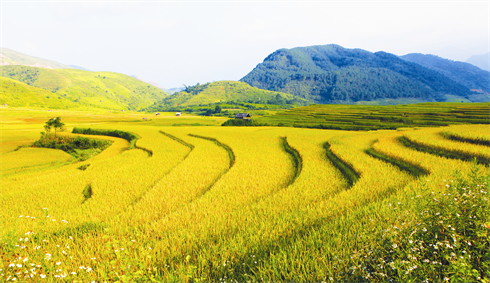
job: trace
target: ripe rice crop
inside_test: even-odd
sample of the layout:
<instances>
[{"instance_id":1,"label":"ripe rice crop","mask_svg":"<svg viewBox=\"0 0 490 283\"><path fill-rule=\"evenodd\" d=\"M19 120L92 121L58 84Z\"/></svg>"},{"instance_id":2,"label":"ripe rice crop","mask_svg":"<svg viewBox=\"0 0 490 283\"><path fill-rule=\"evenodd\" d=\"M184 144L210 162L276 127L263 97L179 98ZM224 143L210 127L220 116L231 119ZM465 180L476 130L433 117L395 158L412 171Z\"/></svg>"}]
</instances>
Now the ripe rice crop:
<instances>
[{"instance_id":1,"label":"ripe rice crop","mask_svg":"<svg viewBox=\"0 0 490 283\"><path fill-rule=\"evenodd\" d=\"M111 146L98 155L83 162L68 164L64 157L41 150L22 149L16 152L2 153L2 191L0 202L2 208L0 277L5 281L63 282L68 281L324 281L352 281L381 279L361 268L369 265L370 248L380 244L374 236L380 230L409 227L420 220L415 216L421 208L416 205L448 191L448 185L470 181L476 175L483 176L488 173L488 167L415 150L400 143L399 138L405 136L424 145L489 157L488 147L446 139L439 133L446 132L459 136L490 140L490 135L482 125L460 125L441 128L407 129L403 131L388 130L365 132L274 127L175 127L132 121L108 122L89 126L96 129L128 131L140 136L132 150L125 139L103 136L90 136L113 141ZM393 159L409 162L427 170L428 174L417 177L388 162L373 157L365 152L370 148ZM350 185L336 164L328 158L324 143L337 158L354 169L359 175L358 180ZM15 131L9 131L1 142L20 141ZM38 129L25 127L28 136ZM296 155L284 146L284 139Z\"/></svg>"}]
</instances>

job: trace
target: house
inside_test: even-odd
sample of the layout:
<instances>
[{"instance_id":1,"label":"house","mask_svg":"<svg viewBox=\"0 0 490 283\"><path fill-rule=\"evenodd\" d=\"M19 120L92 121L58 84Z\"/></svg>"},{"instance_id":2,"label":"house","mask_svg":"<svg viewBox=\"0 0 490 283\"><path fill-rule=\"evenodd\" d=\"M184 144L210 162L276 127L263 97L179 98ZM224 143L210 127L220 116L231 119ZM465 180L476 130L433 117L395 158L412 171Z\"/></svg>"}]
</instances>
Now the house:
<instances>
[{"instance_id":1,"label":"house","mask_svg":"<svg viewBox=\"0 0 490 283\"><path fill-rule=\"evenodd\" d=\"M146 121L148 119L146 117L142 118L142 119Z\"/></svg>"},{"instance_id":2,"label":"house","mask_svg":"<svg viewBox=\"0 0 490 283\"><path fill-rule=\"evenodd\" d=\"M248 119L252 116L250 114L246 113L239 113L235 115L235 119Z\"/></svg>"},{"instance_id":3,"label":"house","mask_svg":"<svg viewBox=\"0 0 490 283\"><path fill-rule=\"evenodd\" d=\"M155 115L157 116L161 114L157 112Z\"/></svg>"},{"instance_id":4,"label":"house","mask_svg":"<svg viewBox=\"0 0 490 283\"><path fill-rule=\"evenodd\" d=\"M176 115L177 116L181 116L181 112L177 112Z\"/></svg>"}]
</instances>

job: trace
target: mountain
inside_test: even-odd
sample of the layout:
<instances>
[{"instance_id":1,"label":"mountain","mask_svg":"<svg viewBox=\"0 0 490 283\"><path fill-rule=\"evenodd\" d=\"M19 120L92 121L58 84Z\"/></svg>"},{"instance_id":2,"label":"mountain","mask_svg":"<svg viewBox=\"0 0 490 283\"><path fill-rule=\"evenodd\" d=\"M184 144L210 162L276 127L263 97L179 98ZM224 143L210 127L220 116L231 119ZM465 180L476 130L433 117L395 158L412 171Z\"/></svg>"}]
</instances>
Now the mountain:
<instances>
[{"instance_id":1,"label":"mountain","mask_svg":"<svg viewBox=\"0 0 490 283\"><path fill-rule=\"evenodd\" d=\"M165 88L160 86L157 84L153 82L148 82L144 80L140 77L135 75L130 76L146 83L158 88L162 90L166 93L169 94L173 93L173 92Z\"/></svg>"},{"instance_id":2,"label":"mountain","mask_svg":"<svg viewBox=\"0 0 490 283\"><path fill-rule=\"evenodd\" d=\"M353 103L361 101L373 101L386 99L423 101L445 101L447 95L467 98L472 93L468 87L436 71L405 60L393 54L380 51L375 53L360 49L347 49L336 44L318 46L302 47L277 50L268 56L248 74L240 80L258 88L289 93L319 103Z\"/></svg>"},{"instance_id":3,"label":"mountain","mask_svg":"<svg viewBox=\"0 0 490 283\"><path fill-rule=\"evenodd\" d=\"M27 106L28 97L40 97L44 96L49 99L43 99L40 107L59 108L97 108L119 110L137 110L147 107L169 95L160 89L123 74L108 72L92 72L74 69L51 69L11 65L9 66L0 66L0 77L9 79L8 84L0 84L0 100L9 105ZM18 87L22 87L23 91L14 90L13 81Z\"/></svg>"},{"instance_id":4,"label":"mountain","mask_svg":"<svg viewBox=\"0 0 490 283\"><path fill-rule=\"evenodd\" d=\"M490 52L488 53L479 55L475 55L469 58L466 62L478 67L483 70L490 71Z\"/></svg>"},{"instance_id":5,"label":"mountain","mask_svg":"<svg viewBox=\"0 0 490 283\"><path fill-rule=\"evenodd\" d=\"M436 71L457 82L458 83L463 85L470 89L479 90L490 94L490 72L481 69L469 63L449 60L433 55L427 55L416 53L412 53L400 57L405 60L411 62L416 63L425 67Z\"/></svg>"},{"instance_id":6,"label":"mountain","mask_svg":"<svg viewBox=\"0 0 490 283\"><path fill-rule=\"evenodd\" d=\"M21 65L34 67L38 67L52 69L67 69L72 67L53 61L40 58L34 57L9 49L5 48L0 48L0 65Z\"/></svg>"},{"instance_id":7,"label":"mountain","mask_svg":"<svg viewBox=\"0 0 490 283\"><path fill-rule=\"evenodd\" d=\"M183 87L173 87L175 88L171 88L167 89L170 91L167 93L172 94L185 90L185 88Z\"/></svg>"},{"instance_id":8,"label":"mountain","mask_svg":"<svg viewBox=\"0 0 490 283\"><path fill-rule=\"evenodd\" d=\"M233 81L218 81L210 83L188 87L183 91L174 94L165 98L159 102L160 108L169 107L176 107L201 106L219 103L240 102L258 104L299 104L304 105L309 103L303 99L295 99L293 95L285 93L263 90L258 88L252 87L246 83Z\"/></svg>"}]
</instances>

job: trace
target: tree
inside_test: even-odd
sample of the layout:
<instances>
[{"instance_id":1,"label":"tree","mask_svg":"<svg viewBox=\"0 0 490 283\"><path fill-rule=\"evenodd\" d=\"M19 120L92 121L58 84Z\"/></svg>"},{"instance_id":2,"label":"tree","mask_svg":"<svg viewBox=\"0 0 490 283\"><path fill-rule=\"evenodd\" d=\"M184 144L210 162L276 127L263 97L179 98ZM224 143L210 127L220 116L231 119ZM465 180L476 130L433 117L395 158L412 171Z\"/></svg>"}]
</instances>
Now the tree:
<instances>
[{"instance_id":1,"label":"tree","mask_svg":"<svg viewBox=\"0 0 490 283\"><path fill-rule=\"evenodd\" d=\"M55 132L55 137L58 130L59 131L64 131L65 129L65 124L61 122L61 118L59 117L55 117L57 118L52 118L46 122L44 127L47 133L48 131L48 134L51 130L53 128Z\"/></svg>"},{"instance_id":2,"label":"tree","mask_svg":"<svg viewBox=\"0 0 490 283\"><path fill-rule=\"evenodd\" d=\"M222 109L221 108L219 105L216 105L214 113L220 113Z\"/></svg>"}]
</instances>

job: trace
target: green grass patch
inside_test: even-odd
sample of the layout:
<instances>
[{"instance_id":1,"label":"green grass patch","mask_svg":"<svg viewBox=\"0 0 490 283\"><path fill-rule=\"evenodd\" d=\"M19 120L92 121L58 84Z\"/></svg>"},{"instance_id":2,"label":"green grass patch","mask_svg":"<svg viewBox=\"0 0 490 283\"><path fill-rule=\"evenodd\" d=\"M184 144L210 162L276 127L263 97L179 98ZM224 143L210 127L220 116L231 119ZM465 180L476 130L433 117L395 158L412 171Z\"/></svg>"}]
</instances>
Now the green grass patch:
<instances>
[{"instance_id":1,"label":"green grass patch","mask_svg":"<svg viewBox=\"0 0 490 283\"><path fill-rule=\"evenodd\" d=\"M92 139L84 137L79 137L59 136L43 132L41 137L38 141L34 142L33 147L45 148L60 149L68 153L73 156L79 161L83 161L97 155L112 144L112 142L107 140L102 140Z\"/></svg>"},{"instance_id":2,"label":"green grass patch","mask_svg":"<svg viewBox=\"0 0 490 283\"><path fill-rule=\"evenodd\" d=\"M329 143L325 142L323 146L326 151L326 155L327 157L333 164L344 176L348 185L348 187L352 187L358 180L360 178L360 174L357 172L355 170L350 164L344 161L334 154L330 148L331 147Z\"/></svg>"},{"instance_id":3,"label":"green grass patch","mask_svg":"<svg viewBox=\"0 0 490 283\"><path fill-rule=\"evenodd\" d=\"M293 177L288 184L288 186L294 183L294 182L299 176L302 170L303 165L303 161L301 156L300 154L295 148L291 147L287 141L287 137L281 137L282 144L284 148L284 149L290 156L293 162L295 170Z\"/></svg>"},{"instance_id":4,"label":"green grass patch","mask_svg":"<svg viewBox=\"0 0 490 283\"><path fill-rule=\"evenodd\" d=\"M451 159L456 159L464 161L471 161L476 160L477 163L482 165L489 166L490 160L486 157L478 155L474 155L466 152L453 150L449 150L445 148L434 146L430 146L420 143L419 143L404 136L402 136L397 139L405 146L419 151L435 155Z\"/></svg>"},{"instance_id":5,"label":"green grass patch","mask_svg":"<svg viewBox=\"0 0 490 283\"><path fill-rule=\"evenodd\" d=\"M490 140L487 139L482 137L481 138L473 137L466 137L454 134L455 133L446 132L442 132L439 134L445 138L450 140L475 144L479 145L490 146Z\"/></svg>"},{"instance_id":6,"label":"green grass patch","mask_svg":"<svg viewBox=\"0 0 490 283\"><path fill-rule=\"evenodd\" d=\"M140 137L134 133L117 130L105 130L86 128L79 128L75 127L74 129L73 127L72 133L90 135L96 135L109 136L121 138L127 140L129 143L129 149L131 149L135 147L136 142Z\"/></svg>"},{"instance_id":7,"label":"green grass patch","mask_svg":"<svg viewBox=\"0 0 490 283\"><path fill-rule=\"evenodd\" d=\"M397 167L401 170L406 172L414 176L414 177L418 177L430 174L430 171L426 170L426 169L411 162L398 158L387 155L375 150L375 149L371 147L365 151L366 153L373 157L381 160L391 164Z\"/></svg>"},{"instance_id":8,"label":"green grass patch","mask_svg":"<svg viewBox=\"0 0 490 283\"><path fill-rule=\"evenodd\" d=\"M229 158L229 170L235 163L236 157L231 147L221 142L214 138L197 135L193 134L189 134L189 136L199 138L208 140L212 141L224 149L225 149L228 154Z\"/></svg>"}]
</instances>

